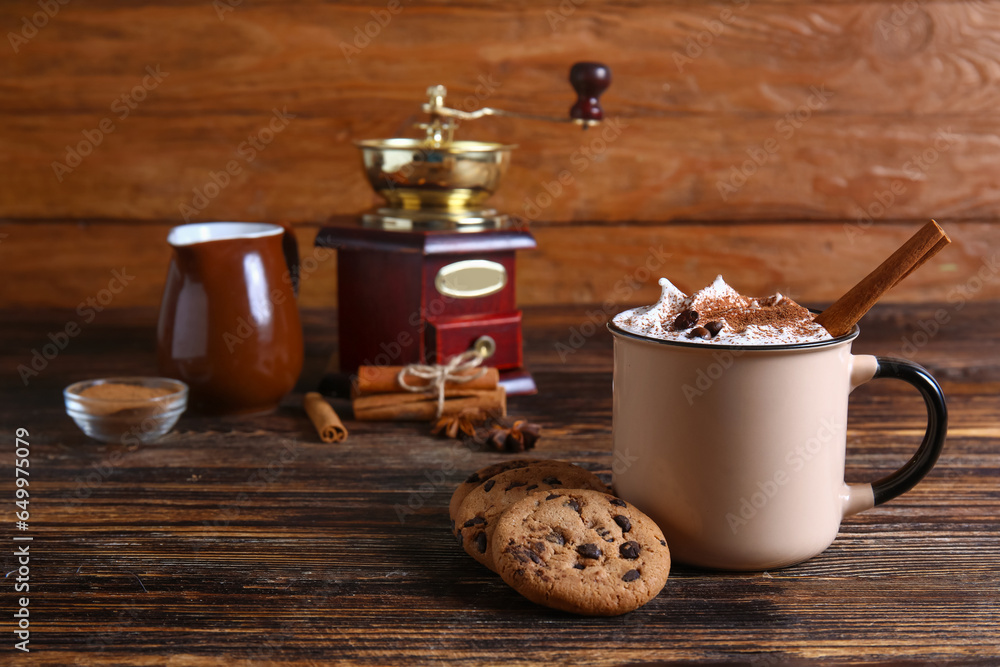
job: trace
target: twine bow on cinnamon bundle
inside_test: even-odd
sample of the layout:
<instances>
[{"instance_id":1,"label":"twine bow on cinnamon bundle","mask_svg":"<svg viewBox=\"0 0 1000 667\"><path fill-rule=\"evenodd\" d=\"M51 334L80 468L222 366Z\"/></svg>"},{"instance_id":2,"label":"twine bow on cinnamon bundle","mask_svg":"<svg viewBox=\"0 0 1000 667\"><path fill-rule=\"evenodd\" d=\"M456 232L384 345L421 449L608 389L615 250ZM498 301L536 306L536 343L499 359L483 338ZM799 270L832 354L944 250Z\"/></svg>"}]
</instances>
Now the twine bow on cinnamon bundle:
<instances>
[{"instance_id":1,"label":"twine bow on cinnamon bundle","mask_svg":"<svg viewBox=\"0 0 1000 667\"><path fill-rule=\"evenodd\" d=\"M363 421L428 421L449 414L455 414L468 409L475 409L506 416L506 392L499 384L499 374L496 368L482 367L484 357L478 352L471 350L454 356L443 364L412 364L405 366L360 366L352 391L355 419Z\"/></svg>"},{"instance_id":2,"label":"twine bow on cinnamon bundle","mask_svg":"<svg viewBox=\"0 0 1000 667\"><path fill-rule=\"evenodd\" d=\"M480 367L483 362L484 357L476 351L470 350L453 357L444 365L435 364L431 365L411 364L401 369L397 376L397 382L404 389L411 392L428 392L428 386L436 388L438 397L436 417L442 416L444 409L446 389L446 383L463 384L477 379L485 375L486 369ZM426 380L430 384L416 385L411 385L406 382L407 375Z\"/></svg>"}]
</instances>

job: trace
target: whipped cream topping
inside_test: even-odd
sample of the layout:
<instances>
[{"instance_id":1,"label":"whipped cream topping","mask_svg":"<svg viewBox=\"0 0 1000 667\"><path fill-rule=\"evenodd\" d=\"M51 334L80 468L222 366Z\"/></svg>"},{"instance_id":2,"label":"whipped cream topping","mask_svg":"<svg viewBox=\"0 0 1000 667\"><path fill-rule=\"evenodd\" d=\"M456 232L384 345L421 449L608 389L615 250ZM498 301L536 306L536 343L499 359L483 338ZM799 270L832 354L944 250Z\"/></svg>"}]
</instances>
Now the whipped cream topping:
<instances>
[{"instance_id":1,"label":"whipped cream topping","mask_svg":"<svg viewBox=\"0 0 1000 667\"><path fill-rule=\"evenodd\" d=\"M686 295L665 278L660 278L661 296L657 303L624 311L614 317L613 322L625 331L657 339L724 345L787 345L833 339L823 326L814 322L812 313L789 298L777 293L771 297L759 298L743 296L727 284L720 274L712 284L690 296Z\"/></svg>"}]
</instances>

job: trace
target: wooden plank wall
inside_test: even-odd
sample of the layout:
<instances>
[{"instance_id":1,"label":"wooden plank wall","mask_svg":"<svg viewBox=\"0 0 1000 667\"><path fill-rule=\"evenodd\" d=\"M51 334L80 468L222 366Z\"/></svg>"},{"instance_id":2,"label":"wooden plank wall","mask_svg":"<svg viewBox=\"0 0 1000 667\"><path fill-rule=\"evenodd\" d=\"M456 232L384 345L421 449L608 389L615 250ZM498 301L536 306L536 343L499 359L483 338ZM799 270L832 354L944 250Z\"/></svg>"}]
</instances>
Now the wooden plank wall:
<instances>
[{"instance_id":1,"label":"wooden plank wall","mask_svg":"<svg viewBox=\"0 0 1000 667\"><path fill-rule=\"evenodd\" d=\"M359 212L378 202L362 177L353 140L407 134L429 84L446 83L453 106L489 106L561 116L574 98L565 76L574 60L602 60L612 68L615 80L603 103L611 123L596 131L496 118L461 128L461 137L519 143L495 206L530 218L541 247L521 255L518 288L522 304L649 300L658 289L641 267L661 256L656 269L691 290L721 272L746 293L784 291L808 303L833 300L931 216L945 224L956 244L889 295L897 301L1000 298L996 252L1000 243L1000 141L995 110L1000 102L1000 1L671 1L329 2L232 0L160 2L21 0L1 4L0 109L0 306L74 306L106 285L113 270L125 267L136 276L114 305L156 305L169 256L165 231L186 219L291 221L307 258L315 231L330 215ZM303 306L335 304L335 259L316 262L302 289ZM615 287L624 277L638 283L625 293ZM562 171L572 180L556 192ZM222 178L228 163L238 174Z\"/></svg>"}]
</instances>

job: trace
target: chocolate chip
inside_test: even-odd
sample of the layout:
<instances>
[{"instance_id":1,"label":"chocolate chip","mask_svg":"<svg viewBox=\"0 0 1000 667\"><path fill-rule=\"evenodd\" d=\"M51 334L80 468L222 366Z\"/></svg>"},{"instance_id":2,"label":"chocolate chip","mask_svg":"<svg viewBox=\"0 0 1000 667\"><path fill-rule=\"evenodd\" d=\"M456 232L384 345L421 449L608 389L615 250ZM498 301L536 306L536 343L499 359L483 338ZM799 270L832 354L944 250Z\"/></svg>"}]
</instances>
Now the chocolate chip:
<instances>
[{"instance_id":1,"label":"chocolate chip","mask_svg":"<svg viewBox=\"0 0 1000 667\"><path fill-rule=\"evenodd\" d=\"M640 546L637 541L628 541L619 547L620 556L624 559L633 560L639 558Z\"/></svg>"},{"instance_id":2,"label":"chocolate chip","mask_svg":"<svg viewBox=\"0 0 1000 667\"><path fill-rule=\"evenodd\" d=\"M617 525L622 529L622 533L626 533L631 529L631 525L630 521L627 516L621 515L616 515L613 519Z\"/></svg>"},{"instance_id":3,"label":"chocolate chip","mask_svg":"<svg viewBox=\"0 0 1000 667\"><path fill-rule=\"evenodd\" d=\"M595 544L591 543L583 544L577 547L577 553L586 558L595 559L599 559L602 555L600 548Z\"/></svg>"},{"instance_id":4,"label":"chocolate chip","mask_svg":"<svg viewBox=\"0 0 1000 667\"><path fill-rule=\"evenodd\" d=\"M585 569L585 565L582 563L577 563L573 565L574 570L575 569L581 570Z\"/></svg>"},{"instance_id":5,"label":"chocolate chip","mask_svg":"<svg viewBox=\"0 0 1000 667\"><path fill-rule=\"evenodd\" d=\"M550 476L543 479L542 482L546 484L551 486L562 485L562 483L556 476Z\"/></svg>"},{"instance_id":6,"label":"chocolate chip","mask_svg":"<svg viewBox=\"0 0 1000 667\"><path fill-rule=\"evenodd\" d=\"M525 491L530 491L535 489L539 486L536 484L532 484L525 489Z\"/></svg>"},{"instance_id":7,"label":"chocolate chip","mask_svg":"<svg viewBox=\"0 0 1000 667\"><path fill-rule=\"evenodd\" d=\"M635 569L631 569L625 573L622 577L622 581L629 582L634 581L640 578L640 575L639 571Z\"/></svg>"},{"instance_id":8,"label":"chocolate chip","mask_svg":"<svg viewBox=\"0 0 1000 667\"><path fill-rule=\"evenodd\" d=\"M464 541L461 533L461 529L459 529L456 533L456 535L457 541L459 545L462 545Z\"/></svg>"},{"instance_id":9,"label":"chocolate chip","mask_svg":"<svg viewBox=\"0 0 1000 667\"><path fill-rule=\"evenodd\" d=\"M476 473L472 473L466 480L466 483L474 483L480 481L480 478L478 472L474 472Z\"/></svg>"},{"instance_id":10,"label":"chocolate chip","mask_svg":"<svg viewBox=\"0 0 1000 667\"><path fill-rule=\"evenodd\" d=\"M575 511L578 513L582 512L580 506L575 499L571 499L565 503L565 506L571 507Z\"/></svg>"},{"instance_id":11,"label":"chocolate chip","mask_svg":"<svg viewBox=\"0 0 1000 667\"><path fill-rule=\"evenodd\" d=\"M549 494L545 499L546 501L554 499L561 497L559 494Z\"/></svg>"},{"instance_id":12,"label":"chocolate chip","mask_svg":"<svg viewBox=\"0 0 1000 667\"><path fill-rule=\"evenodd\" d=\"M666 546L666 544L665 540L660 540L660 544L663 546Z\"/></svg>"},{"instance_id":13,"label":"chocolate chip","mask_svg":"<svg viewBox=\"0 0 1000 667\"><path fill-rule=\"evenodd\" d=\"M491 479L490 479L483 485L484 491L487 492L491 491L495 484L495 480Z\"/></svg>"},{"instance_id":14,"label":"chocolate chip","mask_svg":"<svg viewBox=\"0 0 1000 667\"><path fill-rule=\"evenodd\" d=\"M560 545L565 545L565 539L563 535L555 532L552 532L544 538L549 542Z\"/></svg>"},{"instance_id":15,"label":"chocolate chip","mask_svg":"<svg viewBox=\"0 0 1000 667\"><path fill-rule=\"evenodd\" d=\"M678 331L690 328L697 322L699 315L697 311L691 310L685 310L676 317L672 323L673 329Z\"/></svg>"},{"instance_id":16,"label":"chocolate chip","mask_svg":"<svg viewBox=\"0 0 1000 667\"><path fill-rule=\"evenodd\" d=\"M711 335L707 328L699 326L691 330L688 334L688 338L698 338L707 339L711 337Z\"/></svg>"},{"instance_id":17,"label":"chocolate chip","mask_svg":"<svg viewBox=\"0 0 1000 667\"><path fill-rule=\"evenodd\" d=\"M716 321L712 321L705 324L704 327L709 333L713 338L718 335L724 326L722 322Z\"/></svg>"},{"instance_id":18,"label":"chocolate chip","mask_svg":"<svg viewBox=\"0 0 1000 667\"><path fill-rule=\"evenodd\" d=\"M466 521L463 525L463 527L470 527L476 525L485 524L486 522L485 518L477 516L473 518Z\"/></svg>"},{"instance_id":19,"label":"chocolate chip","mask_svg":"<svg viewBox=\"0 0 1000 667\"><path fill-rule=\"evenodd\" d=\"M487 538L485 533L479 533L475 539L477 547L480 553L485 553L487 546Z\"/></svg>"},{"instance_id":20,"label":"chocolate chip","mask_svg":"<svg viewBox=\"0 0 1000 667\"><path fill-rule=\"evenodd\" d=\"M508 491L512 489L517 487L524 486L528 483L525 482L511 482L510 485L504 490Z\"/></svg>"},{"instance_id":21,"label":"chocolate chip","mask_svg":"<svg viewBox=\"0 0 1000 667\"><path fill-rule=\"evenodd\" d=\"M618 498L610 498L610 503L613 505L621 507L625 507L627 506L626 502Z\"/></svg>"},{"instance_id":22,"label":"chocolate chip","mask_svg":"<svg viewBox=\"0 0 1000 667\"><path fill-rule=\"evenodd\" d=\"M508 550L519 562L526 563L530 560L537 564L542 564L542 560L537 554L530 550L520 546Z\"/></svg>"}]
</instances>

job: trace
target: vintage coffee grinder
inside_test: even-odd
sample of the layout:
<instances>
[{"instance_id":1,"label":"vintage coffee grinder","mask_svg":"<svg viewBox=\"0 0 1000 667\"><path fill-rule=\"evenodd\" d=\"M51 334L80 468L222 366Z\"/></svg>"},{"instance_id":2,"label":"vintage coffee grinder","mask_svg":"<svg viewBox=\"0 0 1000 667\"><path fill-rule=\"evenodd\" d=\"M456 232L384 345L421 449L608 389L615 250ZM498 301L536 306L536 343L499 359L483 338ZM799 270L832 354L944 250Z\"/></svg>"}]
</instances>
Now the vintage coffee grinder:
<instances>
[{"instance_id":1,"label":"vintage coffee grinder","mask_svg":"<svg viewBox=\"0 0 1000 667\"><path fill-rule=\"evenodd\" d=\"M522 360L521 314L515 302L515 250L537 246L530 232L506 215L485 206L508 166L513 145L454 139L458 122L498 116L577 124L586 129L604 119L598 98L610 83L610 70L598 63L574 63L569 79L578 96L567 118L553 118L485 108L467 112L445 106L446 88L431 86L423 109L429 119L417 125L426 135L420 139L396 138L358 141L368 182L388 204L357 217L335 218L317 234L316 245L338 250L339 373L326 379L324 391L343 391L344 379L361 365L403 365L413 363L442 363L458 353L474 348L486 357L485 364L497 368L508 393L535 393L535 385Z\"/></svg>"}]
</instances>

